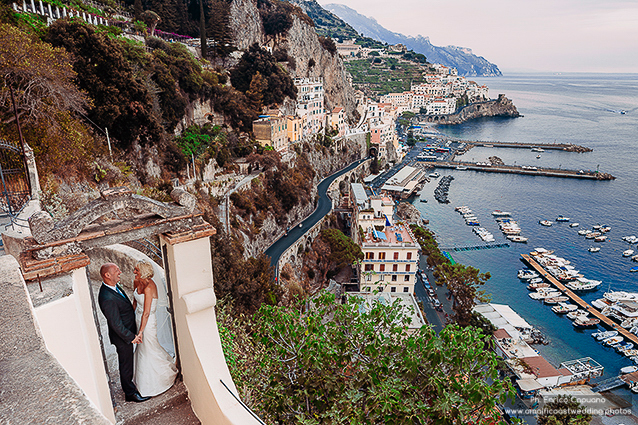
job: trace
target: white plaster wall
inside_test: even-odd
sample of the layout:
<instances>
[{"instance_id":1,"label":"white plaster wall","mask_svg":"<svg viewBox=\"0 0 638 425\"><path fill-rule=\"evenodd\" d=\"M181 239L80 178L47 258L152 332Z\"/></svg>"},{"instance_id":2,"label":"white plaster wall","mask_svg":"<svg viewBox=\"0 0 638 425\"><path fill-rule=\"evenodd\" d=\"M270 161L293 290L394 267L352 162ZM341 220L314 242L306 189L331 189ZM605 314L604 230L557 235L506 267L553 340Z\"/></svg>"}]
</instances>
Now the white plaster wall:
<instances>
[{"instance_id":1,"label":"white plaster wall","mask_svg":"<svg viewBox=\"0 0 638 425\"><path fill-rule=\"evenodd\" d=\"M88 398L109 421L116 423L105 369L97 331L94 320L91 301L85 268L81 268L74 271L70 277L73 281L73 294L58 300L43 305L35 309L35 315L47 348L86 394Z\"/></svg>"},{"instance_id":2,"label":"white plaster wall","mask_svg":"<svg viewBox=\"0 0 638 425\"><path fill-rule=\"evenodd\" d=\"M237 391L230 375L223 353L217 326L214 308L216 301L213 289L213 277L209 237L202 238L170 246L162 236L162 247L166 246L169 280L172 291L176 325L176 338L182 372L194 413L203 424L234 424L239 425L259 423L233 396L222 384L221 379L235 395Z\"/></svg>"}]
</instances>

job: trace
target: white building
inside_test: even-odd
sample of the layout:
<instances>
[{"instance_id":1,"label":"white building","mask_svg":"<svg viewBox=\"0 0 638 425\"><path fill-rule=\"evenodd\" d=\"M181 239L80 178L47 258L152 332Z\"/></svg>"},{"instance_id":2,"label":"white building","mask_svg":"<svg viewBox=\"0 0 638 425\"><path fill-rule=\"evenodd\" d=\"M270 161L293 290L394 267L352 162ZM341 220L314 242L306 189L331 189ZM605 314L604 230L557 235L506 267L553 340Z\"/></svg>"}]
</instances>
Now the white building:
<instances>
[{"instance_id":1,"label":"white building","mask_svg":"<svg viewBox=\"0 0 638 425\"><path fill-rule=\"evenodd\" d=\"M297 88L297 100L296 115L300 117L306 117L305 126L303 135L316 134L323 128L325 122L324 93L323 78L319 77L317 78L295 78L294 83Z\"/></svg>"}]
</instances>

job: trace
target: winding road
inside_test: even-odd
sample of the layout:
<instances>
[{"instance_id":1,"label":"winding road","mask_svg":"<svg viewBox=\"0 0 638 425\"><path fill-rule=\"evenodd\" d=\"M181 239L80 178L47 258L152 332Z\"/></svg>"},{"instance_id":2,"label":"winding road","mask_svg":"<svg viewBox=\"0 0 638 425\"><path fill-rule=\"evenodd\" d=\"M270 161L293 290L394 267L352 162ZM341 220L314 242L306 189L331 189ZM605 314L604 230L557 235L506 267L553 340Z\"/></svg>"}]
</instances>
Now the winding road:
<instances>
[{"instance_id":1,"label":"winding road","mask_svg":"<svg viewBox=\"0 0 638 425\"><path fill-rule=\"evenodd\" d=\"M317 191L319 198L317 206L311 215L301 222L301 227L297 225L289 230L288 233L281 237L270 246L264 253L270 257L272 266L277 270L277 264L282 253L292 245L321 219L332 210L332 201L327 195L327 191L330 184L338 177L355 168L369 158L363 158L355 162L335 173L323 179L317 187Z\"/></svg>"}]
</instances>

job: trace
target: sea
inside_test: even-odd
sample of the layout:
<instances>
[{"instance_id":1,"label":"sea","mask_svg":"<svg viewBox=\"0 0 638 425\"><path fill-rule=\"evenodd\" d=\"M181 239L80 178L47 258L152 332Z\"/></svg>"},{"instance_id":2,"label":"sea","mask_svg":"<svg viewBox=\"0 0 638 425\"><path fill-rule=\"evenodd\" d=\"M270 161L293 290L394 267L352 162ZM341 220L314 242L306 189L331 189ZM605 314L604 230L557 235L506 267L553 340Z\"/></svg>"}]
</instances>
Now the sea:
<instances>
[{"instance_id":1,"label":"sea","mask_svg":"<svg viewBox=\"0 0 638 425\"><path fill-rule=\"evenodd\" d=\"M485 161L491 156L497 156L507 164L552 167L576 170L597 170L616 176L613 181L595 181L567 178L499 174L457 170L438 170L442 176L449 174L454 177L449 190L449 204L440 204L432 197L437 180L427 183L421 195L429 202L412 201L428 222L442 248L483 243L453 208L464 204L472 209L483 227L491 231L497 242L507 243L491 213L495 210L509 211L522 228L522 235L530 238L527 244L510 243L510 248L450 252L455 261L490 273L491 277L484 287L494 303L507 304L528 322L542 331L550 344L536 347L555 367L562 362L589 356L605 367L605 378L616 376L620 368L634 363L590 337L594 330L575 330L568 318L553 313L550 307L529 298L526 286L517 277L517 271L525 266L519 256L541 246L569 260L585 277L603 282L596 291L582 294L582 298L590 302L609 290L638 291L638 273L630 273L629 269L638 264L621 255L624 250L638 248L623 241L622 236L638 235L638 74L609 74L565 73L559 74L513 73L497 78L476 78L477 83L488 85L492 99L502 93L512 100L523 118L483 118L455 126L438 126L437 130L449 136L466 140L541 143L572 143L592 148L593 152L577 153L558 151L533 152L529 149L475 147L458 159L465 161ZM577 234L579 229L590 229L597 224L612 226L606 242L596 243ZM554 221L561 214L580 224L578 228ZM541 226L538 220L550 220L555 223L550 227ZM592 245L602 249L595 254L588 251Z\"/></svg>"}]
</instances>

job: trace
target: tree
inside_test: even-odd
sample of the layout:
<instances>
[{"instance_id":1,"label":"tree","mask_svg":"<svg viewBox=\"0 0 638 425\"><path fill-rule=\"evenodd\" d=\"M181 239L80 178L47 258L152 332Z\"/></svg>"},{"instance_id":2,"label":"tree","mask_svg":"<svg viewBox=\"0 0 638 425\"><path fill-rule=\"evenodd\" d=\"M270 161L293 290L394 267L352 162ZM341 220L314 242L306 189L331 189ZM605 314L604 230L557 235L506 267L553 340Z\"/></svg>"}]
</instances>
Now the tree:
<instances>
[{"instance_id":1,"label":"tree","mask_svg":"<svg viewBox=\"0 0 638 425\"><path fill-rule=\"evenodd\" d=\"M282 103L286 96L292 98L296 98L296 88L290 76L278 66L277 61L270 53L262 49L255 42L242 57L238 64L231 72L231 84L238 90L245 93L250 89L250 84L258 71L267 83L267 89L263 94L263 105L269 105L275 103Z\"/></svg>"},{"instance_id":2,"label":"tree","mask_svg":"<svg viewBox=\"0 0 638 425\"><path fill-rule=\"evenodd\" d=\"M71 111L83 112L87 104L87 97L72 83L76 76L71 64L71 57L64 49L54 48L49 44L35 40L13 26L6 24L0 24L0 73L3 83L0 89L0 116L3 124L12 123L15 119L11 97L11 89L13 89L16 107L22 123L34 123L45 122L49 125L57 125L54 118L58 112Z\"/></svg>"},{"instance_id":3,"label":"tree","mask_svg":"<svg viewBox=\"0 0 638 425\"><path fill-rule=\"evenodd\" d=\"M344 304L337 302L333 294L322 293L310 300L301 300L291 307L262 305L250 325L254 339L243 339L241 353L225 345L225 355L235 360L231 373L244 394L243 399L269 423L290 424L431 424L483 424L504 423L496 406L515 394L508 379L498 380L495 354L484 349L480 332L472 328L446 327L438 336L428 325L409 333L407 326L411 316L399 303L365 302L361 298L349 297Z\"/></svg>"},{"instance_id":4,"label":"tree","mask_svg":"<svg viewBox=\"0 0 638 425\"><path fill-rule=\"evenodd\" d=\"M330 247L330 254L327 259L332 265L332 269L335 275L336 274L345 267L350 266L358 260L362 260L364 257L360 247L338 229L325 229L321 231L321 237Z\"/></svg>"},{"instance_id":5,"label":"tree","mask_svg":"<svg viewBox=\"0 0 638 425\"><path fill-rule=\"evenodd\" d=\"M482 273L477 269L473 267L460 264L443 263L436 267L434 273L438 284L446 285L453 299L453 308L455 312L455 321L462 326L468 326L472 319L472 310L476 304L476 300L486 301L484 292L479 289L491 276L489 272Z\"/></svg>"},{"instance_id":6,"label":"tree","mask_svg":"<svg viewBox=\"0 0 638 425\"><path fill-rule=\"evenodd\" d=\"M155 32L156 27L161 20L158 14L150 10L145 10L141 15L141 20L146 24L149 29L149 35L153 36Z\"/></svg>"},{"instance_id":7,"label":"tree","mask_svg":"<svg viewBox=\"0 0 638 425\"><path fill-rule=\"evenodd\" d=\"M586 411L580 403L574 398L570 396L559 395L541 409L541 413L537 417L537 423L540 425L588 425L592 419L592 415Z\"/></svg>"}]
</instances>

